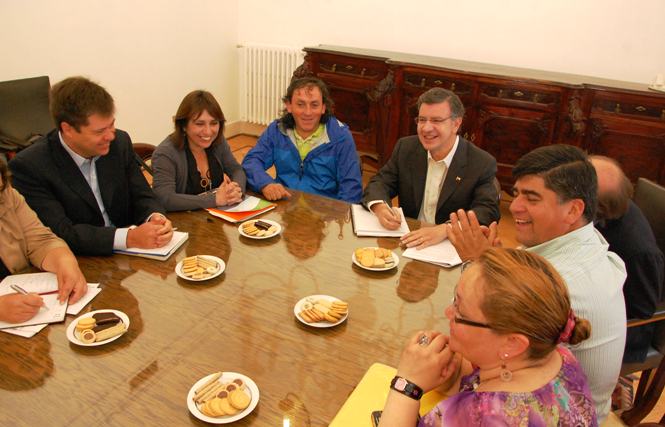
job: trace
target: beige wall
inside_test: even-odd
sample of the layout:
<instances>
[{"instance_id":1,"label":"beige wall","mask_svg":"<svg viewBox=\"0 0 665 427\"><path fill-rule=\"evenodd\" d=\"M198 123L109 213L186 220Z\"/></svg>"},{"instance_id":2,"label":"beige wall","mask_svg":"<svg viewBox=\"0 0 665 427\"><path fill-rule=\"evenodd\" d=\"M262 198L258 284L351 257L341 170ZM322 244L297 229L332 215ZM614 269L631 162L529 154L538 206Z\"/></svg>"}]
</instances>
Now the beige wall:
<instances>
[{"instance_id":1,"label":"beige wall","mask_svg":"<svg viewBox=\"0 0 665 427\"><path fill-rule=\"evenodd\" d=\"M0 0L0 81L48 74L52 84L70 75L85 75L102 84L115 99L117 110L116 121L118 127L129 132L134 142L159 143L171 130L171 119L184 95L194 89L203 88L211 91L220 103L226 115L233 120L238 112L237 71L237 1L201 0L191 1L149 0Z\"/></svg>"},{"instance_id":2,"label":"beige wall","mask_svg":"<svg viewBox=\"0 0 665 427\"><path fill-rule=\"evenodd\" d=\"M397 51L595 76L650 84L657 73L665 73L665 0L659 0L497 0L419 0L413 1L379 0L244 0L239 3L239 41L244 42L266 42L296 46L328 44ZM268 11L257 15L256 10Z\"/></svg>"},{"instance_id":3,"label":"beige wall","mask_svg":"<svg viewBox=\"0 0 665 427\"><path fill-rule=\"evenodd\" d=\"M93 0L0 0L0 81L47 74L53 83L70 75L86 75L103 84L116 99L118 127L129 131L135 142L159 143L170 130L171 118L183 96L192 89L204 88L214 92L230 122L238 120L238 44L253 42L300 47L322 44L333 44L407 52L582 74L647 83L658 73L665 73L665 0L641 0L637 2L622 0L421 0L408 2L392 0Z\"/></svg>"}]
</instances>

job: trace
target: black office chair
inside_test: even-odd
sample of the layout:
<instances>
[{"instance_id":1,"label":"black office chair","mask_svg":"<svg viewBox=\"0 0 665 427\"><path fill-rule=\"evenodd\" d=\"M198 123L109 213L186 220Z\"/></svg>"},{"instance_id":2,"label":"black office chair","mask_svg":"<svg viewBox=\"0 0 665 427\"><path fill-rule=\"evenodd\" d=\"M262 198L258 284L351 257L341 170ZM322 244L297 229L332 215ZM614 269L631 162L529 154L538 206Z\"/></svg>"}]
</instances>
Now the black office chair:
<instances>
[{"instance_id":1,"label":"black office chair","mask_svg":"<svg viewBox=\"0 0 665 427\"><path fill-rule=\"evenodd\" d=\"M135 154L136 160L145 176L148 182L152 187L152 179L153 171L151 165L151 158L154 152L155 148L153 145L144 143L133 143L133 147Z\"/></svg>"},{"instance_id":2,"label":"black office chair","mask_svg":"<svg viewBox=\"0 0 665 427\"><path fill-rule=\"evenodd\" d=\"M49 98L50 84L48 76L0 82L0 152L5 153L10 158L17 152L30 145L40 137L47 134L54 126L49 110Z\"/></svg>"},{"instance_id":3,"label":"black office chair","mask_svg":"<svg viewBox=\"0 0 665 427\"><path fill-rule=\"evenodd\" d=\"M656 323L654 335L645 361L641 363L623 363L621 371L621 376L641 371L642 372L634 399L632 408L622 413L621 417L623 421L629 425L636 425L651 411L659 399L665 386L665 302L661 302L656 312L650 319L629 319L628 328L652 323ZM639 178L636 186L633 200L642 211L653 231L658 246L665 254L665 223L662 216L665 211L665 188L644 178ZM665 415L660 420L661 424L665 423ZM661 299L663 298L661 286Z\"/></svg>"}]
</instances>

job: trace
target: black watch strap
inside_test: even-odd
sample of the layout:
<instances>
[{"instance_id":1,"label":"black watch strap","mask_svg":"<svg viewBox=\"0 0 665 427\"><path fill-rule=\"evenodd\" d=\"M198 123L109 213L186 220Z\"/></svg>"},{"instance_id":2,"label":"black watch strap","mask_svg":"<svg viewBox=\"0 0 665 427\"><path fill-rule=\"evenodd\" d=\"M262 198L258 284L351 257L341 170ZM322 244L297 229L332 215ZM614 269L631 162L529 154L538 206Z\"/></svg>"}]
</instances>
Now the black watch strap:
<instances>
[{"instance_id":1,"label":"black watch strap","mask_svg":"<svg viewBox=\"0 0 665 427\"><path fill-rule=\"evenodd\" d=\"M392 380L390 386L393 390L397 391L415 400L420 400L423 394L423 391L420 387L404 378L399 376L395 376Z\"/></svg>"}]
</instances>

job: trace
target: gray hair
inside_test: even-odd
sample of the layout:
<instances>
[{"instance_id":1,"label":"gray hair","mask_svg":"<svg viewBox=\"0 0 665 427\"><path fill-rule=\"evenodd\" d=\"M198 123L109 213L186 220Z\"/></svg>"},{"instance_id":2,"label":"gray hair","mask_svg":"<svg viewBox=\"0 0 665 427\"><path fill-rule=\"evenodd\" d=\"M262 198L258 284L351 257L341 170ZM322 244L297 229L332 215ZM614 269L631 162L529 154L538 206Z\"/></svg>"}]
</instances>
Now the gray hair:
<instances>
[{"instance_id":1,"label":"gray hair","mask_svg":"<svg viewBox=\"0 0 665 427\"><path fill-rule=\"evenodd\" d=\"M417 107L419 111L422 104L428 104L428 105L448 102L451 110L451 118L462 118L465 113L465 109L459 97L453 92L449 90L437 87L435 88L431 88L419 96L417 103Z\"/></svg>"}]
</instances>

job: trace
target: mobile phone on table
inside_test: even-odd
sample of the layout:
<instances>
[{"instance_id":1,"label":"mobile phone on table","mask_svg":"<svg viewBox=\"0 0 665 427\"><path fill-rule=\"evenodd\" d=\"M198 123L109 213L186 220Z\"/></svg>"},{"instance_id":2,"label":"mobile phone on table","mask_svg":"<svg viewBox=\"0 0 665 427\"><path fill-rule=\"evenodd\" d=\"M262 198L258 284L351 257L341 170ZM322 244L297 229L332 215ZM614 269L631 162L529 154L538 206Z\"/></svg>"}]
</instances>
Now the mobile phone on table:
<instances>
[{"instance_id":1,"label":"mobile phone on table","mask_svg":"<svg viewBox=\"0 0 665 427\"><path fill-rule=\"evenodd\" d=\"M373 411L371 414L371 416L373 427L378 427L382 411Z\"/></svg>"}]
</instances>

